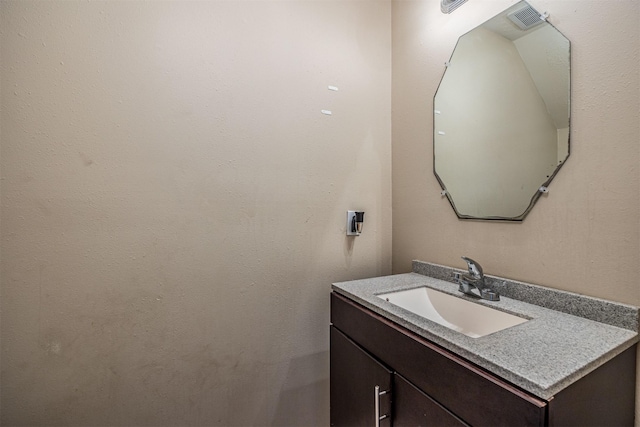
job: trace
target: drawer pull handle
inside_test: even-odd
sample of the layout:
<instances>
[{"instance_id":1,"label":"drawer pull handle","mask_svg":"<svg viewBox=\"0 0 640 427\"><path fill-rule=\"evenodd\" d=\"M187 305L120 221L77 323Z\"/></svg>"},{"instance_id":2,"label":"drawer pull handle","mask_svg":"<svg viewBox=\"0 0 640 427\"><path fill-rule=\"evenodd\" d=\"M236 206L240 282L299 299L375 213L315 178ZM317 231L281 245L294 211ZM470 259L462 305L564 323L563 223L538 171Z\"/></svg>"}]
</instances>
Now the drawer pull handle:
<instances>
[{"instance_id":1,"label":"drawer pull handle","mask_svg":"<svg viewBox=\"0 0 640 427\"><path fill-rule=\"evenodd\" d=\"M374 403L375 409L374 407L375 412L374 416L375 422L375 427L380 427L380 421L385 419L389 417L389 414L380 415L380 396L384 395L391 392L388 390L380 391L380 388L377 384L374 388Z\"/></svg>"}]
</instances>

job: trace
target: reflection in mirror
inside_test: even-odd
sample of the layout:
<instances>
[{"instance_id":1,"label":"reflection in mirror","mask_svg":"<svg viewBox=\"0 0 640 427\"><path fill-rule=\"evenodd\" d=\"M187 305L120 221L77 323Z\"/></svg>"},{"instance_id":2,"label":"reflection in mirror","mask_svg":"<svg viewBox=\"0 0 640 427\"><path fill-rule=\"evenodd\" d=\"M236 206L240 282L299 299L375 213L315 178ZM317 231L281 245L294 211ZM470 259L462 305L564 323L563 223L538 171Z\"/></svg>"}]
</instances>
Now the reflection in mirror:
<instances>
[{"instance_id":1,"label":"reflection in mirror","mask_svg":"<svg viewBox=\"0 0 640 427\"><path fill-rule=\"evenodd\" d=\"M522 1L459 38L434 99L434 171L458 217L468 219L522 220L569 155L570 71L570 42L526 2Z\"/></svg>"}]
</instances>

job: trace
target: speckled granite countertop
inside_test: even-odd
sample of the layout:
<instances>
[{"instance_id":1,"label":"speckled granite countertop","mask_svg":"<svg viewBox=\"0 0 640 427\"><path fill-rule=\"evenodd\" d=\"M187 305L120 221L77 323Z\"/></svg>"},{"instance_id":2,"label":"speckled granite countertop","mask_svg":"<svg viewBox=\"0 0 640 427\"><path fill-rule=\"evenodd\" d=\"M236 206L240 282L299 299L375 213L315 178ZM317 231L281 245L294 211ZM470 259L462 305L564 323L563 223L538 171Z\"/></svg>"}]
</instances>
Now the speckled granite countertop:
<instances>
[{"instance_id":1,"label":"speckled granite countertop","mask_svg":"<svg viewBox=\"0 0 640 427\"><path fill-rule=\"evenodd\" d=\"M493 302L475 299L457 292L457 285L448 280L457 269L416 261L413 273L336 283L332 287L334 291L347 297L400 325L455 353L543 399L548 399L566 387L638 342L638 308L631 306L490 276L491 280L500 281L501 301ZM472 338L407 311L376 296L385 292L415 288L425 286L532 320L479 338Z\"/></svg>"}]
</instances>

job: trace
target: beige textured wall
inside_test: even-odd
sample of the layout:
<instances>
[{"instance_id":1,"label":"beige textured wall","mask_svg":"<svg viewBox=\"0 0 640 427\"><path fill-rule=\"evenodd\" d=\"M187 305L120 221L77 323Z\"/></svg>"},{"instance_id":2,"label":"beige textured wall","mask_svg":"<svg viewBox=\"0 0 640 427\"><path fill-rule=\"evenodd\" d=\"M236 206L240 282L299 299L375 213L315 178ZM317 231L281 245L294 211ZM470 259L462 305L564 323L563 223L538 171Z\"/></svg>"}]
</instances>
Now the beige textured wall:
<instances>
[{"instance_id":1,"label":"beige textured wall","mask_svg":"<svg viewBox=\"0 0 640 427\"><path fill-rule=\"evenodd\" d=\"M1 416L2 425L328 425L328 335L330 282L391 273L391 4L386 1L227 1L169 2L1 1L0 5L1 81ZM354 240L344 236L347 209L365 209L365 233Z\"/></svg>"},{"instance_id":2,"label":"beige textured wall","mask_svg":"<svg viewBox=\"0 0 640 427\"><path fill-rule=\"evenodd\" d=\"M516 2L509 0L471 0L450 15L440 14L438 2L429 0L399 0L393 2L393 146L393 269L395 273L409 271L412 258L465 268L460 256L467 255L481 262L485 272L640 306L640 283L638 272L640 257L640 104L639 59L640 37L640 3L634 0L603 1L587 0L532 0L530 4L541 11L550 11L550 21L572 41L572 104L571 155L550 186L550 193L541 198L523 223L494 223L458 220L447 201L440 196L440 189L432 170L432 98L458 36ZM640 423L640 388L637 393L636 424Z\"/></svg>"}]
</instances>

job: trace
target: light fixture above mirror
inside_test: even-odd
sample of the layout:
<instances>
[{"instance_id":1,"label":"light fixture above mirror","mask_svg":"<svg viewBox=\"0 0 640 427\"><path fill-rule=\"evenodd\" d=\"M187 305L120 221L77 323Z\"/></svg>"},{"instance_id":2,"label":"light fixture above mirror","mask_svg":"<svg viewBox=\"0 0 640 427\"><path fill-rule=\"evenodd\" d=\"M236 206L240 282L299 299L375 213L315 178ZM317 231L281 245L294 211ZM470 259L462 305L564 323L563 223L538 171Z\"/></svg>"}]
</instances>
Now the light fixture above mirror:
<instances>
[{"instance_id":1,"label":"light fixture above mirror","mask_svg":"<svg viewBox=\"0 0 640 427\"><path fill-rule=\"evenodd\" d=\"M459 218L522 221L569 156L570 92L570 42L559 31L546 21L547 15L539 13L526 2L520 1L502 13L460 37L434 97L434 172L447 198Z\"/></svg>"}]
</instances>

